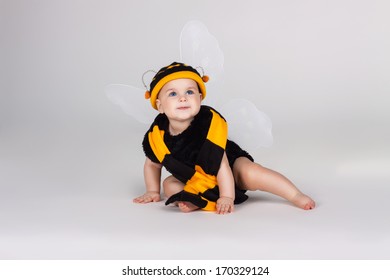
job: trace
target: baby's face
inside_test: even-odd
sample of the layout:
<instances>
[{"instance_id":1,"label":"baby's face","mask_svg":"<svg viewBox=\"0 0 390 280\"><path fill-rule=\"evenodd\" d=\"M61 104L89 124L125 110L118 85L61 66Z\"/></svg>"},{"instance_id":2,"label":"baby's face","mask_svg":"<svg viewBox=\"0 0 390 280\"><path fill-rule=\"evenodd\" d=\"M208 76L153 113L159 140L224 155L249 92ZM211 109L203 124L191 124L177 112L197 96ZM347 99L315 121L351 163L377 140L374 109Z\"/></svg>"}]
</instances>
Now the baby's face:
<instances>
[{"instance_id":1,"label":"baby's face","mask_svg":"<svg viewBox=\"0 0 390 280\"><path fill-rule=\"evenodd\" d=\"M168 119L172 120L185 121L192 120L198 113L200 109L201 104L202 96L199 91L197 83L191 79L177 79L169 82L164 85L160 91L158 97L156 101L157 108L160 113L165 113Z\"/></svg>"}]
</instances>

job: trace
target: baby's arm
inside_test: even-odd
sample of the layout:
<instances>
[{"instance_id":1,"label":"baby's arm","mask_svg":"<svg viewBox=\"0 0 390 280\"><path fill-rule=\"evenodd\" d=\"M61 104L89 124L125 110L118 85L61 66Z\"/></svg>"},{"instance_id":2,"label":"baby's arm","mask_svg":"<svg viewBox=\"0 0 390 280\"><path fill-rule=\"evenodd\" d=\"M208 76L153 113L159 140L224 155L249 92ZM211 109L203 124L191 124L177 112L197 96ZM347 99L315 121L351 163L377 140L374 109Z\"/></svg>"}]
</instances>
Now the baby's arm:
<instances>
[{"instance_id":1,"label":"baby's arm","mask_svg":"<svg viewBox=\"0 0 390 280\"><path fill-rule=\"evenodd\" d=\"M138 203L143 203L156 202L160 200L160 191L161 173L162 165L157 163L152 162L149 158L146 158L146 160L144 166L144 179L146 187L146 193L143 195L134 199L133 202Z\"/></svg>"},{"instance_id":2,"label":"baby's arm","mask_svg":"<svg viewBox=\"0 0 390 280\"><path fill-rule=\"evenodd\" d=\"M226 214L232 212L234 209L235 190L234 187L235 186L234 179L227 157L225 153L222 159L221 165L217 175L218 186L219 186L220 197L217 202L217 214Z\"/></svg>"}]
</instances>

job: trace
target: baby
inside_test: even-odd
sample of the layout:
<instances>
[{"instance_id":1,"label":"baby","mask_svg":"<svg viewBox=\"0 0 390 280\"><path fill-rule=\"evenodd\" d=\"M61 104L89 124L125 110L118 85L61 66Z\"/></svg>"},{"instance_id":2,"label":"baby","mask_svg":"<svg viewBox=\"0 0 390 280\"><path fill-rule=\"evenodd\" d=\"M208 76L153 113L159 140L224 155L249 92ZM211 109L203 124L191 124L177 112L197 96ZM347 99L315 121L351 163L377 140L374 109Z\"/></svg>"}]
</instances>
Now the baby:
<instances>
[{"instance_id":1,"label":"baby","mask_svg":"<svg viewBox=\"0 0 390 280\"><path fill-rule=\"evenodd\" d=\"M146 155L146 160L144 166L144 176L146 188L146 193L134 199L134 203L146 203L160 201L161 170L163 166L171 173L162 183L164 192L167 198L166 204L174 203L183 212L190 212L199 209L214 211L219 214L225 214L233 212L235 204L243 203L248 197L244 192L259 190L269 192L286 199L298 207L307 210L315 208L315 203L311 198L299 191L295 185L281 174L255 163L252 157L235 143L227 139L227 125L225 119L213 108L201 104L206 95L205 82L209 81L207 76L201 76L197 70L185 64L175 62L159 70L150 84L150 91L146 92L145 97L150 100L152 107L160 112L145 135L143 142L143 148Z\"/></svg>"}]
</instances>

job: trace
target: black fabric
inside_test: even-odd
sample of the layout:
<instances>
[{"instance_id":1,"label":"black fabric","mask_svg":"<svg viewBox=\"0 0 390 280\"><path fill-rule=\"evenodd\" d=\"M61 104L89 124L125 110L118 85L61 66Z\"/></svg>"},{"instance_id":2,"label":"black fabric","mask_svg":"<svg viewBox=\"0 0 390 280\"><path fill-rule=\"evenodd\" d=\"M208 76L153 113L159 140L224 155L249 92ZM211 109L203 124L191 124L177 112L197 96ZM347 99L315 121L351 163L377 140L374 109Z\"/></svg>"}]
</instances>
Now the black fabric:
<instances>
[{"instance_id":1,"label":"black fabric","mask_svg":"<svg viewBox=\"0 0 390 280\"><path fill-rule=\"evenodd\" d=\"M169 121L163 113L157 116L154 123L145 135L142 145L146 156L155 163L160 163L154 154L150 146L147 133L151 130L155 123L159 123L159 129L165 131L164 137L164 141L171 154L166 156L162 163L165 168L179 180L184 183L194 174L195 165L201 163L200 165L207 166L202 162L201 158L206 158L211 161L215 156L207 157L199 157L199 153L204 153L207 155L214 153L224 153L223 149L219 147L222 150L215 149L216 145L207 142L206 138L211 120L210 107L202 105L198 114L187 129L180 134L175 136L169 135ZM230 167L232 168L235 160L239 157L245 156L253 162L253 159L247 152L243 150L235 143L227 140L226 151ZM174 201L188 201L203 209L204 202L199 196L183 191L169 198L166 204L172 203ZM217 201L219 197L219 191L218 186L208 190L201 195L211 201ZM243 190L236 188L235 197L235 205L244 202L248 197ZM215 168L212 170L205 170L208 174L217 175L219 168L218 156L216 154L216 163L206 164ZM175 174L171 171L176 169L177 164L184 164L188 169L181 167L181 174Z\"/></svg>"},{"instance_id":2,"label":"black fabric","mask_svg":"<svg viewBox=\"0 0 390 280\"><path fill-rule=\"evenodd\" d=\"M160 163L155 156L150 146L148 139L148 133L155 123L159 123L160 129L166 131L164 135L164 141L173 156L179 161L194 169L194 167L200 150L207 135L209 125L211 118L208 107L202 106L199 113L194 119L189 127L179 135L173 136L169 134L169 121L164 113L158 115L145 136L142 143L145 154L150 160L156 163Z\"/></svg>"},{"instance_id":3,"label":"black fabric","mask_svg":"<svg viewBox=\"0 0 390 280\"><path fill-rule=\"evenodd\" d=\"M225 151L229 162L230 167L233 168L234 163L237 158L241 157L245 157L249 159L250 161L254 162L254 160L252 156L246 151L244 150L238 145L235 142L228 140Z\"/></svg>"},{"instance_id":4,"label":"black fabric","mask_svg":"<svg viewBox=\"0 0 390 280\"><path fill-rule=\"evenodd\" d=\"M162 163L162 164L167 170L169 172L174 175L177 179L184 183L186 182L194 175L195 171L194 169L180 162L171 155L166 155ZM176 173L175 170L177 170L180 169L180 173Z\"/></svg>"},{"instance_id":5,"label":"black fabric","mask_svg":"<svg viewBox=\"0 0 390 280\"><path fill-rule=\"evenodd\" d=\"M207 170L205 170L208 174L217 176L219 169L221 160L225 151L224 149L218 146L217 146L210 141L206 139L199 153L197 163L198 164L203 167L204 166L208 166Z\"/></svg>"},{"instance_id":6,"label":"black fabric","mask_svg":"<svg viewBox=\"0 0 390 280\"><path fill-rule=\"evenodd\" d=\"M207 191L202 194L197 195L189 193L185 191L182 191L170 197L165 203L165 205L168 205L176 201L186 201L190 202L200 208L204 208L207 204L207 200L216 202L219 198L219 189L217 185L215 188L207 190ZM234 204L239 204L245 202L248 198L244 191L237 189L236 189L235 193L235 197ZM204 198L206 199L202 199L202 197Z\"/></svg>"},{"instance_id":7,"label":"black fabric","mask_svg":"<svg viewBox=\"0 0 390 280\"><path fill-rule=\"evenodd\" d=\"M184 131L181 134L174 136L169 135L169 133L165 133L164 137L164 141L173 156L179 161L194 169L194 167L200 150L204 142L205 141L200 140L205 138L207 134L207 126L210 120L209 116L206 112L208 107L203 105L198 115L194 119L190 126ZM232 168L236 159L240 157L245 157L253 162L254 160L251 155L234 142L228 139L225 150L230 166ZM143 140L142 144L145 155L152 161L156 163L160 163L155 156L149 144L148 137L148 133L146 133ZM160 114L155 118L159 123L163 123L160 128L168 132L169 122L164 114Z\"/></svg>"},{"instance_id":8,"label":"black fabric","mask_svg":"<svg viewBox=\"0 0 390 280\"><path fill-rule=\"evenodd\" d=\"M182 191L173 195L166 201L165 205L168 205L174 202L179 201L186 201L190 202L200 208L203 208L207 206L208 202L207 200L203 199L199 196L185 191Z\"/></svg>"}]
</instances>

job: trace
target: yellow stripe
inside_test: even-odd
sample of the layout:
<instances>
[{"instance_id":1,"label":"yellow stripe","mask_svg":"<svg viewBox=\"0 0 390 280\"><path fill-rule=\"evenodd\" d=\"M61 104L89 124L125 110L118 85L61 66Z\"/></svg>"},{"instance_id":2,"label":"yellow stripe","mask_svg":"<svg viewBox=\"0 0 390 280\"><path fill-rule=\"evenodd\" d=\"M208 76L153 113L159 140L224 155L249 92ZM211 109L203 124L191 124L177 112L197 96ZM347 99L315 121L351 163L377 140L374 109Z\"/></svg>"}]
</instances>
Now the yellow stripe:
<instances>
[{"instance_id":1,"label":"yellow stripe","mask_svg":"<svg viewBox=\"0 0 390 280\"><path fill-rule=\"evenodd\" d=\"M204 172L200 165L196 165L195 168L196 171L194 175L189 179L184 187L184 190L190 193L196 194L197 195L202 194L206 191L210 189L211 189L217 185L217 181L216 176L210 175ZM206 207L202 208L202 210L209 211L215 211L216 209L216 203L208 200L206 199L208 203Z\"/></svg>"},{"instance_id":2,"label":"yellow stripe","mask_svg":"<svg viewBox=\"0 0 390 280\"><path fill-rule=\"evenodd\" d=\"M216 202L208 201L208 205L207 203L206 207L202 208L202 210L207 211L216 211Z\"/></svg>"},{"instance_id":3,"label":"yellow stripe","mask_svg":"<svg viewBox=\"0 0 390 280\"><path fill-rule=\"evenodd\" d=\"M148 138L151 148L156 156L160 163L164 160L165 155L170 154L170 152L163 140L164 138L164 131L159 129L157 125L155 125L152 131L148 133Z\"/></svg>"},{"instance_id":4,"label":"yellow stripe","mask_svg":"<svg viewBox=\"0 0 390 280\"><path fill-rule=\"evenodd\" d=\"M191 193L196 194L203 193L217 185L217 181L216 176L210 175L204 172L202 168L198 165L196 165L195 168L196 171L192 177L187 181L185 186L184 189L185 190Z\"/></svg>"},{"instance_id":5,"label":"yellow stripe","mask_svg":"<svg viewBox=\"0 0 390 280\"><path fill-rule=\"evenodd\" d=\"M227 140L228 130L227 124L225 120L217 113L213 110L210 110L213 114L209 130L206 138L215 144L225 149Z\"/></svg>"}]
</instances>

